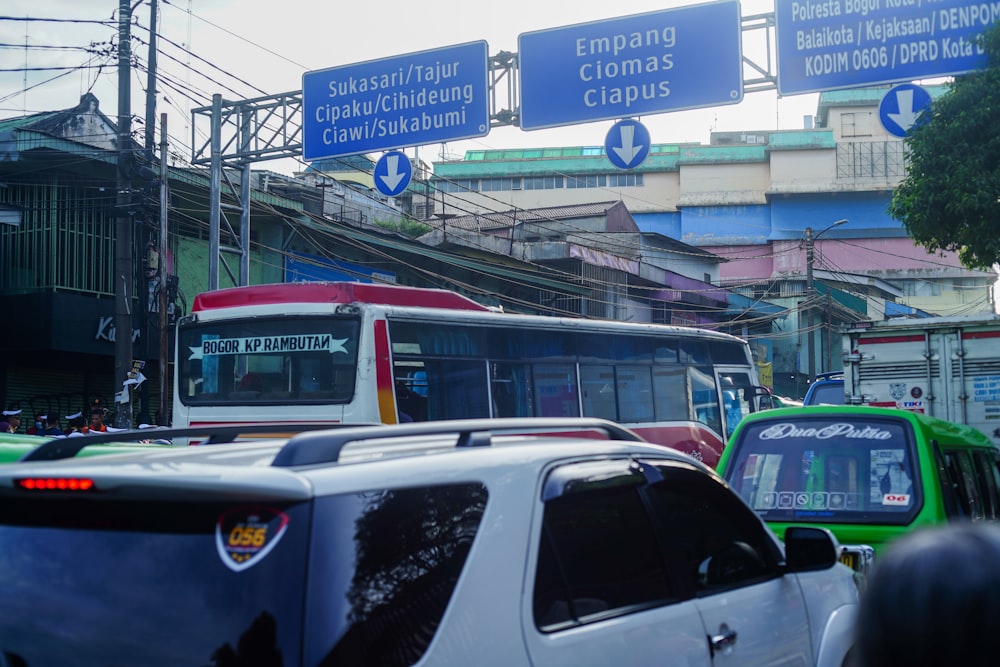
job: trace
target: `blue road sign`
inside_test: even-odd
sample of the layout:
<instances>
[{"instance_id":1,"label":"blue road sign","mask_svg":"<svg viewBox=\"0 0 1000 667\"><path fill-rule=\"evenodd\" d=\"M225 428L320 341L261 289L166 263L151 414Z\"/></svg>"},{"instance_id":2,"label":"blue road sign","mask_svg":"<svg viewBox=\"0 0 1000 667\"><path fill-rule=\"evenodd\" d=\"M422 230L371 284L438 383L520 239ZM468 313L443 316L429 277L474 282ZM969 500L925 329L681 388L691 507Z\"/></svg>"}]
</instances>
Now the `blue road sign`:
<instances>
[{"instance_id":1,"label":"blue road sign","mask_svg":"<svg viewBox=\"0 0 1000 667\"><path fill-rule=\"evenodd\" d=\"M303 140L303 157L306 161L484 136L489 133L488 59L487 42L474 42L304 73L302 78Z\"/></svg>"},{"instance_id":2,"label":"blue road sign","mask_svg":"<svg viewBox=\"0 0 1000 667\"><path fill-rule=\"evenodd\" d=\"M709 3L519 34L520 100L521 104L520 127L527 130L702 107L739 103L743 97L740 8L737 0Z\"/></svg>"},{"instance_id":3,"label":"blue road sign","mask_svg":"<svg viewBox=\"0 0 1000 667\"><path fill-rule=\"evenodd\" d=\"M630 169L642 163L649 153L651 137L648 129L638 121L631 119L625 119L616 123L606 135L605 144L605 153L613 165L621 169Z\"/></svg>"},{"instance_id":4,"label":"blue road sign","mask_svg":"<svg viewBox=\"0 0 1000 667\"><path fill-rule=\"evenodd\" d=\"M786 95L961 74L984 66L987 60L974 44L974 38L1000 16L1000 6L980 0L775 0L775 27L777 51L777 87L780 94Z\"/></svg>"},{"instance_id":5,"label":"blue road sign","mask_svg":"<svg viewBox=\"0 0 1000 667\"><path fill-rule=\"evenodd\" d=\"M382 194L389 196L395 196L401 193L409 183L412 177L412 164L404 153L397 151L392 151L383 155L376 163L373 174L376 187Z\"/></svg>"},{"instance_id":6,"label":"blue road sign","mask_svg":"<svg viewBox=\"0 0 1000 667\"><path fill-rule=\"evenodd\" d=\"M923 87L913 84L901 84L892 88L883 96L879 109L880 121L887 132L898 137L904 137L911 128L916 124L921 112L930 106L932 101L931 95Z\"/></svg>"}]
</instances>

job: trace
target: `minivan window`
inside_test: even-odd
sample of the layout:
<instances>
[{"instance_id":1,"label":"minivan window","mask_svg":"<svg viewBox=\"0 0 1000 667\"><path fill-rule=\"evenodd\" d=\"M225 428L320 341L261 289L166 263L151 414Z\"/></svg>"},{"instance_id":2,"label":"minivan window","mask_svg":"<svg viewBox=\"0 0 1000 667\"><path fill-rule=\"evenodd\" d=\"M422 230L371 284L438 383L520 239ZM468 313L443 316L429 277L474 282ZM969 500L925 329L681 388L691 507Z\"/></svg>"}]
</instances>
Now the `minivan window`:
<instances>
[{"instance_id":1,"label":"minivan window","mask_svg":"<svg viewBox=\"0 0 1000 667\"><path fill-rule=\"evenodd\" d=\"M843 414L812 417L791 416L780 421L768 421L750 424L743 430L727 475L731 485L758 514L769 521L783 521L831 523L842 522L905 525L911 521L922 501L912 429L905 421Z\"/></svg>"},{"instance_id":2,"label":"minivan window","mask_svg":"<svg viewBox=\"0 0 1000 667\"><path fill-rule=\"evenodd\" d=\"M949 473L950 481L954 487L963 518L975 520L984 519L983 505L971 461L966 452L949 450L945 449L944 454L945 460Z\"/></svg>"},{"instance_id":3,"label":"minivan window","mask_svg":"<svg viewBox=\"0 0 1000 667\"><path fill-rule=\"evenodd\" d=\"M987 519L994 520L1000 518L1000 494L998 494L998 470L994 455L986 452L977 451L972 454L974 467L983 496L984 506L984 512Z\"/></svg>"}]
</instances>

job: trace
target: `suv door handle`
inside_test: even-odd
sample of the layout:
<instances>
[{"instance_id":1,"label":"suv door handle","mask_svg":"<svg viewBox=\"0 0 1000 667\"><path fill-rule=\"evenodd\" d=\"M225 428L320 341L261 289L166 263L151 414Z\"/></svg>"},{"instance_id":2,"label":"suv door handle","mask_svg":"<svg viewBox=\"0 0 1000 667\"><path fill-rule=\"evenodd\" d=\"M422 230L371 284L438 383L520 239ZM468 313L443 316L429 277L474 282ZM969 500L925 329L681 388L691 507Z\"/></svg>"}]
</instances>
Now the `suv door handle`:
<instances>
[{"instance_id":1,"label":"suv door handle","mask_svg":"<svg viewBox=\"0 0 1000 667\"><path fill-rule=\"evenodd\" d=\"M718 634L712 635L708 637L711 655L713 656L717 653L723 655L729 655L731 652L737 640L737 632L729 628L726 623L721 623Z\"/></svg>"}]
</instances>

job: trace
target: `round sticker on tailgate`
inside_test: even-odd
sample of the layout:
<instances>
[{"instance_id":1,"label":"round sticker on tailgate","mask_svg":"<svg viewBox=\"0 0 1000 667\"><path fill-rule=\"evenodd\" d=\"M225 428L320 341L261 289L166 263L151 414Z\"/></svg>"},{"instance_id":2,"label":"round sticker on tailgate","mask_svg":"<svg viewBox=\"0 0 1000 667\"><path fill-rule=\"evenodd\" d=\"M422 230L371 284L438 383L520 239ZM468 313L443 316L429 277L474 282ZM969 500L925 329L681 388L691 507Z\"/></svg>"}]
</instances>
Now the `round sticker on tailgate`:
<instances>
[{"instance_id":1,"label":"round sticker on tailgate","mask_svg":"<svg viewBox=\"0 0 1000 667\"><path fill-rule=\"evenodd\" d=\"M281 512L267 508L244 508L224 513L220 516L216 528L216 542L218 553L224 564L232 570L239 572L254 565L265 557L277 544L285 532L288 522L288 516Z\"/></svg>"}]
</instances>

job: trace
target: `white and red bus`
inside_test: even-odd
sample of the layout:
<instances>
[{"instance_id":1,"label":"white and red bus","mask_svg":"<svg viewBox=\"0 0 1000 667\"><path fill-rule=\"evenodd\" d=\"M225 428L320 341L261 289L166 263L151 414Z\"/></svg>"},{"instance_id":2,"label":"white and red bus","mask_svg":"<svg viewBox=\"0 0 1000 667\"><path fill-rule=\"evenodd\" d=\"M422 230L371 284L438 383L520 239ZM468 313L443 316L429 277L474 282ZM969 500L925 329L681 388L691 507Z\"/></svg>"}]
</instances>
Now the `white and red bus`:
<instances>
[{"instance_id":1,"label":"white and red bus","mask_svg":"<svg viewBox=\"0 0 1000 667\"><path fill-rule=\"evenodd\" d=\"M742 417L755 409L760 390L748 343L734 336L695 328L502 313L449 291L345 282L278 284L230 288L197 295L190 315L178 322L173 425L178 427L256 422L394 422L487 417L588 416L607 418L631 427L649 441L687 451L714 467L728 434Z\"/></svg>"}]
</instances>

